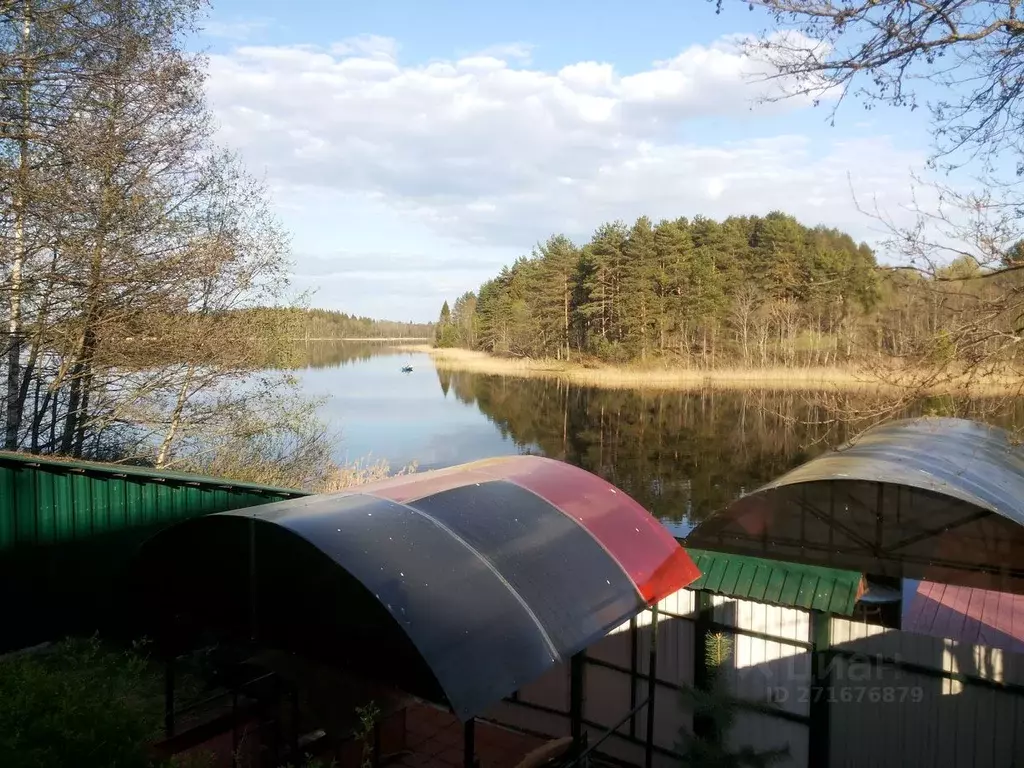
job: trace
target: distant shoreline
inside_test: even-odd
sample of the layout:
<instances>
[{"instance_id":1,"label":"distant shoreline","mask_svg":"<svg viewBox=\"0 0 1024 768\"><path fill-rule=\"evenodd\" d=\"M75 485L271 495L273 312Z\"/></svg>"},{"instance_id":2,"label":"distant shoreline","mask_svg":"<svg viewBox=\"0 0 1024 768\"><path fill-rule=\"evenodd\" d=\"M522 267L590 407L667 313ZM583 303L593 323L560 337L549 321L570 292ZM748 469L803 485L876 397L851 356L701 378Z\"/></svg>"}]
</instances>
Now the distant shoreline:
<instances>
[{"instance_id":1,"label":"distant shoreline","mask_svg":"<svg viewBox=\"0 0 1024 768\"><path fill-rule=\"evenodd\" d=\"M527 378L544 378L557 379L585 386L612 389L690 390L714 388L728 389L812 391L817 390L882 392L891 393L911 389L872 377L869 372L852 367L782 367L760 368L727 367L706 369L662 366L641 367L604 364L587 365L551 359L505 358L478 351L456 348L436 348L426 344L404 344L394 346L399 350L429 354L438 369ZM974 395L995 394L1011 394L1021 385L1018 378L991 376L982 385L975 384L969 392Z\"/></svg>"}]
</instances>

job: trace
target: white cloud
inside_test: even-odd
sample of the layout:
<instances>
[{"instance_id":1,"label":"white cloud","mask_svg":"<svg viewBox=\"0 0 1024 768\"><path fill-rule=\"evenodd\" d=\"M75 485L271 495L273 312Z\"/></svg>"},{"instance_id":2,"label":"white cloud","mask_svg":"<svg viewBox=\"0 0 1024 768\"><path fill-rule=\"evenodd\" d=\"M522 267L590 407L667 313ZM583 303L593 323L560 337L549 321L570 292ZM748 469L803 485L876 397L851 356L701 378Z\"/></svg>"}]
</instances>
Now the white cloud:
<instances>
[{"instance_id":1,"label":"white cloud","mask_svg":"<svg viewBox=\"0 0 1024 768\"><path fill-rule=\"evenodd\" d=\"M824 142L789 134L728 142L714 140L721 128L742 124L750 135L752 101L782 86L763 80L767 65L742 52L738 35L709 45L695 45L638 73L622 74L611 64L585 60L550 73L523 65L528 48L519 44L496 46L461 58L414 65L402 64L396 41L367 35L328 46L245 46L212 58L208 89L226 139L277 184L363 197L381 202L444 235L480 245L525 248L556 230L582 236L602 221L647 213L654 217L702 214L719 217L781 208L814 223L821 221L866 234L868 223L853 207L847 173L860 193L893 200L908 193L908 170L924 159L917 153L900 150L884 138ZM759 108L755 114L777 120L808 103L793 100ZM389 250L388 231L381 231L379 250ZM809 119L820 126L820 112Z\"/></svg>"},{"instance_id":2,"label":"white cloud","mask_svg":"<svg viewBox=\"0 0 1024 768\"><path fill-rule=\"evenodd\" d=\"M376 35L361 35L355 37L347 38L337 43L332 44L328 49L331 54L341 57L350 57L355 59L364 58L375 60L393 61L397 59L399 47L396 41L390 38Z\"/></svg>"},{"instance_id":3,"label":"white cloud","mask_svg":"<svg viewBox=\"0 0 1024 768\"><path fill-rule=\"evenodd\" d=\"M529 43L520 41L518 42L502 43L489 46L475 52L469 55L492 57L510 61L516 61L522 64L528 64L531 60L534 46Z\"/></svg>"}]
</instances>

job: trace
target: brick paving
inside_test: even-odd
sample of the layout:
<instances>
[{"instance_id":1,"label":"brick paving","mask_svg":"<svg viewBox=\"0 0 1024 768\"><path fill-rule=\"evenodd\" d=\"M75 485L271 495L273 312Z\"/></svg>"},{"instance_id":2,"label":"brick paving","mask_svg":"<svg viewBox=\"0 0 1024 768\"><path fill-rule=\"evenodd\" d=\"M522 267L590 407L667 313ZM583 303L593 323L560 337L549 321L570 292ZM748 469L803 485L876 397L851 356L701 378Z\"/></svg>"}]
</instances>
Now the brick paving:
<instances>
[{"instance_id":1,"label":"brick paving","mask_svg":"<svg viewBox=\"0 0 1024 768\"><path fill-rule=\"evenodd\" d=\"M463 724L450 714L426 705L414 704L406 712L406 753L389 764L406 768L463 768ZM541 739L487 723L477 721L475 728L475 743L477 760L480 768L513 768L529 752L544 743Z\"/></svg>"}]
</instances>

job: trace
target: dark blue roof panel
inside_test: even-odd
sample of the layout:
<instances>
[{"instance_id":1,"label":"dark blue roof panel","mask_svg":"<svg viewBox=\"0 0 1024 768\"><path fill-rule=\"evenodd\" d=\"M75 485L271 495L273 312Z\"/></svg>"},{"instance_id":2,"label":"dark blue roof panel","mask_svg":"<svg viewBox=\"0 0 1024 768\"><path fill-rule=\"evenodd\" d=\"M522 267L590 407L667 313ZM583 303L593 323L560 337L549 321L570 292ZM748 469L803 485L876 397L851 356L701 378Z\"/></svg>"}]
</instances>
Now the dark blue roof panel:
<instances>
[{"instance_id":1,"label":"dark blue roof panel","mask_svg":"<svg viewBox=\"0 0 1024 768\"><path fill-rule=\"evenodd\" d=\"M539 457L512 457L475 465L337 494L307 497L195 519L160 533L146 545L139 560L138 583L163 632L183 634L188 626L302 654L449 705L463 719L477 715L658 600L700 575L682 548L629 497L579 469ZM581 489L590 517L577 508L572 515L547 498L553 487L563 495L574 487ZM624 528L630 532L613 540L609 533Z\"/></svg>"}]
</instances>

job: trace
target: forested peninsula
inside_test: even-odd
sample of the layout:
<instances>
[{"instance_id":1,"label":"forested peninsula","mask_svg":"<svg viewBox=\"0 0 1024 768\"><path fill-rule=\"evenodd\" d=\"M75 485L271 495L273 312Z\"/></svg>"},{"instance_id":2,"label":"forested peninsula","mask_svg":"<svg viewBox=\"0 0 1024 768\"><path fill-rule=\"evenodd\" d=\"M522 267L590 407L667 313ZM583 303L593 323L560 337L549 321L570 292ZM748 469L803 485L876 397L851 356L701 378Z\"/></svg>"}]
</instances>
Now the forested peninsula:
<instances>
[{"instance_id":1,"label":"forested peninsula","mask_svg":"<svg viewBox=\"0 0 1024 768\"><path fill-rule=\"evenodd\" d=\"M840 368L872 361L951 362L960 352L950 340L962 337L972 299L1007 287L1001 283L1018 280L1013 270L984 281L976 262L964 258L934 273L881 265L871 247L834 228L806 225L778 210L763 216L737 216L718 221L700 216L655 222L643 215L630 226L618 221L601 225L587 243L579 246L564 235L555 235L473 291L442 307L435 333L437 348L461 347L504 357L621 364L646 363L705 369ZM989 329L998 330L1003 318L988 317ZM1022 250L1019 244L1005 254L1008 263ZM974 353L984 355L985 341L981 340Z\"/></svg>"}]
</instances>

